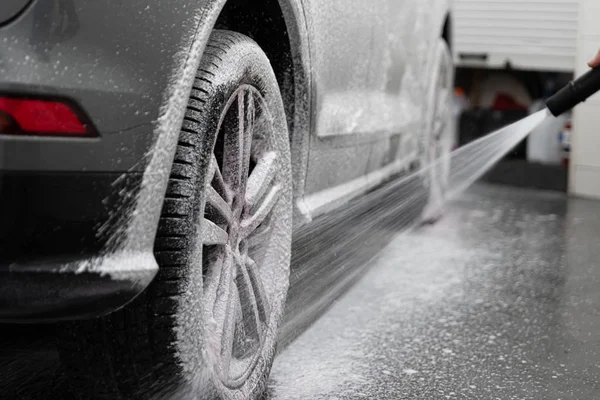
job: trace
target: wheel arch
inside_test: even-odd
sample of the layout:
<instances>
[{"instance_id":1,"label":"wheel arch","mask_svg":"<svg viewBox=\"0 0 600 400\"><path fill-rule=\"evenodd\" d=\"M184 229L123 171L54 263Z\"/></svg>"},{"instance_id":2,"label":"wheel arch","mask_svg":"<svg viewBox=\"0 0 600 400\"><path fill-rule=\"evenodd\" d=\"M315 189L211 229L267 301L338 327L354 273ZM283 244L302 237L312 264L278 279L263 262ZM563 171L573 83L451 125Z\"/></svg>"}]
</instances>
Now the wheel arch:
<instances>
[{"instance_id":1,"label":"wheel arch","mask_svg":"<svg viewBox=\"0 0 600 400\"><path fill-rule=\"evenodd\" d=\"M145 165L142 182L135 206L129 214L124 241L116 248L110 249L110 252L142 253L149 256L152 252L155 236L178 140L180 128L197 69L212 31L218 27L234 30L254 38L261 47L266 45L277 60L272 62L277 78L284 82L283 99L286 110L292 110L288 116L292 154L294 199L300 199L303 193L308 155L308 145L309 135L304 134L310 128L310 69L307 26L304 16L304 11L299 0L250 0L246 2L249 8L256 7L265 14L249 14L255 18L271 17L280 21L276 35L266 35L269 25L268 20L259 22L255 28L239 21L249 17L235 6L238 0L208 0L200 4L194 3L189 0L190 10L194 19L193 30L180 32L178 51L173 58L167 86L161 100L158 118L154 121L152 144L144 158ZM276 54L277 49L282 50L284 54ZM105 264L104 260L99 260L100 264ZM188 0L181 0L187 4Z\"/></svg>"},{"instance_id":2,"label":"wheel arch","mask_svg":"<svg viewBox=\"0 0 600 400\"><path fill-rule=\"evenodd\" d=\"M298 20L299 16L291 6L289 0L275 0L253 1L228 0L224 5L213 28L231 30L246 35L258 43L262 50L267 54L278 81L286 109L289 127L294 128L295 93L301 89L294 80L297 73L300 79L305 75L300 52L301 38L298 31L303 22ZM259 23L265 20L269 23Z\"/></svg>"}]
</instances>

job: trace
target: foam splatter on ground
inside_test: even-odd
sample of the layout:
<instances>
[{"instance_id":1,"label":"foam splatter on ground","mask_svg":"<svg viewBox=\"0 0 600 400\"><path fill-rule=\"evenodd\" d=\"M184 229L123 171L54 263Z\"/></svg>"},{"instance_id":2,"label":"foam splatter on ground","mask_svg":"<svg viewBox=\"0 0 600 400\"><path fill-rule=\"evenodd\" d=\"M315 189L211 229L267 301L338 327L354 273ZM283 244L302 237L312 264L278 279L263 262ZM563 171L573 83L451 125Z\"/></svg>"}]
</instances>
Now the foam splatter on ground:
<instances>
[{"instance_id":1,"label":"foam splatter on ground","mask_svg":"<svg viewBox=\"0 0 600 400\"><path fill-rule=\"evenodd\" d=\"M600 230L600 203L566 199L564 195L488 186L477 186L451 205L445 218L435 225L397 236L375 260L369 272L319 320L280 355L272 372L271 399L445 399L462 398L485 399L579 399L600 397L600 297L597 292L600 276L596 239Z\"/></svg>"}]
</instances>

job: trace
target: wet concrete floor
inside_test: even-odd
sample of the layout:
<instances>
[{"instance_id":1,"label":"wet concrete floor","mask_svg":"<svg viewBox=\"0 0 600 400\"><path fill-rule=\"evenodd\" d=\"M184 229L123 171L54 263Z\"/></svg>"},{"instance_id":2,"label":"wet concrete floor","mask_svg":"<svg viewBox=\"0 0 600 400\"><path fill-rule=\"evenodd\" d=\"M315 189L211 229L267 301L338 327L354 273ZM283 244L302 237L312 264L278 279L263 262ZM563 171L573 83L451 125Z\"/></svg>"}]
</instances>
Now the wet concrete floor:
<instances>
[{"instance_id":1,"label":"wet concrete floor","mask_svg":"<svg viewBox=\"0 0 600 400\"><path fill-rule=\"evenodd\" d=\"M564 195L496 186L478 185L450 205L444 218L434 225L396 236L372 263L372 267L363 278L330 308L327 313L280 354L273 369L270 397L277 399L600 399L600 202L567 199Z\"/></svg>"},{"instance_id":2,"label":"wet concrete floor","mask_svg":"<svg viewBox=\"0 0 600 400\"><path fill-rule=\"evenodd\" d=\"M444 217L434 225L402 232L412 222L378 203L325 219L316 235L313 227L297 233L288 313L281 334L281 352L274 365L267 398L274 399L600 399L600 202L570 199L560 194L478 184L448 206ZM0 357L0 398L47 399L70 399L51 339L43 333L51 331L51 327L23 328L2 325ZM385 203L399 204L393 198L377 195ZM407 215L406 207L394 207ZM406 201L409 208L419 201Z\"/></svg>"}]
</instances>

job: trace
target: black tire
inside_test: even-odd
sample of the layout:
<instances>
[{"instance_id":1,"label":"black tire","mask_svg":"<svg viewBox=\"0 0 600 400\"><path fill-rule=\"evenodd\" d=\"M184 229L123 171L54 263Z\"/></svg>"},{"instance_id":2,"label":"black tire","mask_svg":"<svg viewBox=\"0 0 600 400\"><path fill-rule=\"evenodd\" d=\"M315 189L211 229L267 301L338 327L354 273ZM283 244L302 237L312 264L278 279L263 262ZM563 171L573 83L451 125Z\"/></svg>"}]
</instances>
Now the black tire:
<instances>
[{"instance_id":1,"label":"black tire","mask_svg":"<svg viewBox=\"0 0 600 400\"><path fill-rule=\"evenodd\" d=\"M95 320L64 324L59 329L58 341L61 361L67 373L71 387L81 398L129 399L138 398L255 398L263 392L275 352L275 334L284 306L288 286L291 240L291 173L289 143L284 108L276 79L266 56L256 43L241 34L225 31L214 31L203 55L186 111L155 241L155 255L160 268L157 277L141 296L122 310ZM233 244L233 231L242 229L244 216L251 214L244 202L248 196L252 173L258 169L258 160L253 167L254 153L261 155L274 153L276 172L265 196L275 194L268 216L259 225L259 249L251 253L254 230L247 237L238 232ZM223 199L230 197L231 221L218 226L229 235L223 244L207 239L207 226L218 216L207 193L216 187L217 175L213 166L220 163L220 170L234 170L225 166L226 150L240 149L240 174L227 175L246 183L240 184L240 220L234 223L237 191L224 189ZM257 289L256 279L266 275L269 280L258 284L263 293L253 293L252 313L258 326L254 346L239 357L249 366L238 378L231 378L236 338L231 336L238 335L238 324L246 324L246 307L240 286ZM244 104L240 144L250 131L252 145L231 146L227 130L236 131L227 122L236 100ZM242 272L252 259L268 260L258 273ZM221 294L227 261L237 276L229 279L227 295ZM215 328L218 301L225 304L223 326ZM227 359L227 370L223 365L223 341L227 338L232 347ZM210 336L213 328L221 334L218 349ZM250 158L247 175L243 175L246 156ZM215 259L219 260L219 271L213 271ZM212 292L215 304L206 305ZM233 259L234 253L243 260ZM210 159L219 159L215 165Z\"/></svg>"}]
</instances>

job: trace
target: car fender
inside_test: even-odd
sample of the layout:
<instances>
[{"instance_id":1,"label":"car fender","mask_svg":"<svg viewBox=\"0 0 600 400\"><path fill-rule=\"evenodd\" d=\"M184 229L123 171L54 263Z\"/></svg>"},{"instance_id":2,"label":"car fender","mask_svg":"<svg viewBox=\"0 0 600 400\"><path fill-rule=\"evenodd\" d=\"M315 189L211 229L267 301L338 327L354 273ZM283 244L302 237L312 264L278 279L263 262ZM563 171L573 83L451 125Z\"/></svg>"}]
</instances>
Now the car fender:
<instances>
[{"instance_id":1,"label":"car fender","mask_svg":"<svg viewBox=\"0 0 600 400\"><path fill-rule=\"evenodd\" d=\"M152 250L155 235L166 188L175 152L180 127L182 123L188 98L203 51L226 0L208 0L196 14L197 28L191 38L182 37L181 51L177 53L178 61L173 64L179 67L173 70L161 104L160 111L154 130L154 141L147 155L148 162L145 168L144 175L135 211L132 215L124 245L128 250L148 252ZM309 102L310 79L303 71L310 71L306 21L300 0L279 0L280 5L284 14L292 46L292 51L297 72L296 84L299 89L296 96L296 102ZM297 107L297 129L301 132L305 131L309 125L308 106ZM305 164L308 148L305 144L300 151L304 153L301 157Z\"/></svg>"}]
</instances>

